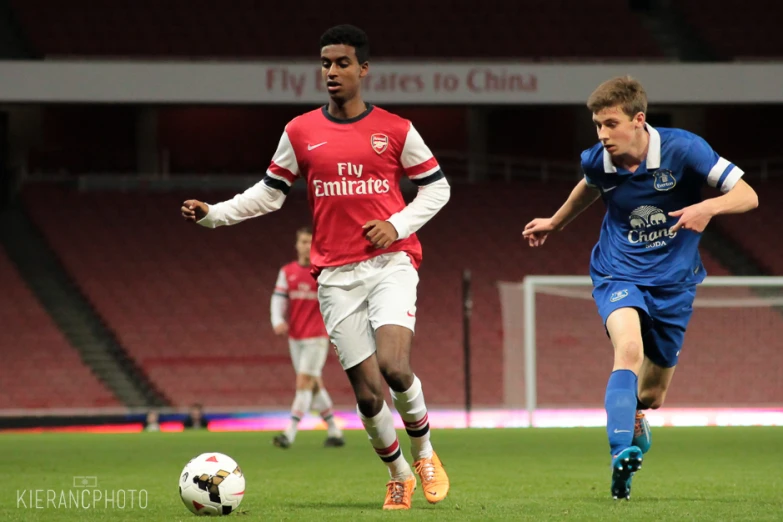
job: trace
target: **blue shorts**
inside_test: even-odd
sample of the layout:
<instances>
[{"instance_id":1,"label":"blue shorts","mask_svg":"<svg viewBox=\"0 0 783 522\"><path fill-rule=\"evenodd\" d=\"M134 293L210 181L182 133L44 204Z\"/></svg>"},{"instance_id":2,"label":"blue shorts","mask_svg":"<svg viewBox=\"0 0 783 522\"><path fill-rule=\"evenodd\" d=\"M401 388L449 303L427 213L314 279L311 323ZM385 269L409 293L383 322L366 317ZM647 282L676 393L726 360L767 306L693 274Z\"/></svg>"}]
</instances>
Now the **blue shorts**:
<instances>
[{"instance_id":1,"label":"blue shorts","mask_svg":"<svg viewBox=\"0 0 783 522\"><path fill-rule=\"evenodd\" d=\"M653 363L664 368L676 366L683 343L686 329L692 314L696 290L696 285L675 288L637 286L631 283L603 280L596 283L592 294L605 325L610 314L619 308L634 307L640 312L644 353Z\"/></svg>"}]
</instances>

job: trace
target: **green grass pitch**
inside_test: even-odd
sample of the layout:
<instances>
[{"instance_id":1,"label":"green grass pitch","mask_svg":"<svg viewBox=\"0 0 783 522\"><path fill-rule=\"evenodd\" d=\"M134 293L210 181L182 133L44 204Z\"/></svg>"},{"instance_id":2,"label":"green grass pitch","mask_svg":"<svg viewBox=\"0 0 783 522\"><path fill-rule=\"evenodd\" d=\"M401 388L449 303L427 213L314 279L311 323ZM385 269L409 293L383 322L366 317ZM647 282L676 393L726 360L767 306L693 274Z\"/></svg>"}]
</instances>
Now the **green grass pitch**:
<instances>
[{"instance_id":1,"label":"green grass pitch","mask_svg":"<svg viewBox=\"0 0 783 522\"><path fill-rule=\"evenodd\" d=\"M0 521L64 521L115 520L186 521L195 519L182 504L177 492L178 475L189 458L207 451L219 451L237 459L248 481L244 501L230 520L503 520L712 520L783 520L783 427L726 427L718 428L653 428L653 448L635 477L631 501L612 501L609 492L609 457L603 429L434 430L433 441L451 477L451 495L438 505L427 505L420 490L415 493L413 507L409 512L385 512L381 510L387 476L383 463L375 456L363 432L347 431L345 448L322 448L325 432L301 432L291 450L282 450L271 446L272 433L247 432L239 433L39 434L1 434L3 479L0 491ZM146 508L130 507L127 495L124 509L102 505L87 509L47 505L45 491L38 507L28 494L19 503L20 490L71 490L74 476L95 476L99 490L146 490ZM400 431L400 440L409 456L407 436Z\"/></svg>"}]
</instances>

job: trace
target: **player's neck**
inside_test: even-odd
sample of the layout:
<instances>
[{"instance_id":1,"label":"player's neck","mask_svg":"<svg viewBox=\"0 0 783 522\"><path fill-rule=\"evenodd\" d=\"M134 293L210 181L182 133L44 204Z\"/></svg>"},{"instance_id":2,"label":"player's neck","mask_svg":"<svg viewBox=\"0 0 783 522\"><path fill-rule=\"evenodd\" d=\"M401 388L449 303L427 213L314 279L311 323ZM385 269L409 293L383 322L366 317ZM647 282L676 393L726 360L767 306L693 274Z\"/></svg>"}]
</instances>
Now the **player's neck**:
<instances>
[{"instance_id":1,"label":"player's neck","mask_svg":"<svg viewBox=\"0 0 783 522\"><path fill-rule=\"evenodd\" d=\"M647 156L649 147L649 136L648 131L644 130L638 142L628 153L623 155L616 160L617 165L622 168L633 172L644 162Z\"/></svg>"},{"instance_id":2,"label":"player's neck","mask_svg":"<svg viewBox=\"0 0 783 522\"><path fill-rule=\"evenodd\" d=\"M308 267L310 266L310 262L309 258L298 258L297 262L298 262L299 265L304 267Z\"/></svg>"},{"instance_id":3,"label":"player's neck","mask_svg":"<svg viewBox=\"0 0 783 522\"><path fill-rule=\"evenodd\" d=\"M367 106L360 96L356 96L340 104L332 100L329 101L328 110L329 115L337 119L350 119L358 117L367 110Z\"/></svg>"}]
</instances>

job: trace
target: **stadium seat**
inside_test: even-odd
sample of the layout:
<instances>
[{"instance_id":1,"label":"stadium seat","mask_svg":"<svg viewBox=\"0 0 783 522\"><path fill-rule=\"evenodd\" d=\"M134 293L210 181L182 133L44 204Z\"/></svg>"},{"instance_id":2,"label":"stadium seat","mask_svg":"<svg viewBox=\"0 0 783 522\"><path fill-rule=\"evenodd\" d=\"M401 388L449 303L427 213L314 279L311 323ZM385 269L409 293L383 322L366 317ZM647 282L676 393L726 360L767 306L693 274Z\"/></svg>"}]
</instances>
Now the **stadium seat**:
<instances>
[{"instance_id":1,"label":"stadium seat","mask_svg":"<svg viewBox=\"0 0 783 522\"><path fill-rule=\"evenodd\" d=\"M118 0L104 4L83 0L74 0L65 5L49 0L11 0L12 5L22 26L36 49L45 56L106 56L159 58L168 57L278 58L312 56L317 50L317 40L322 30L347 20L338 10L324 12L322 4L312 0L276 5L273 10L259 0L235 0L231 2L171 0L164 2ZM576 3L535 1L511 5L495 0L477 10L474 1L452 0L450 7L406 0L383 5L383 17L372 10L351 9L351 22L364 28L371 36L373 56L403 58L478 58L483 57L543 60L579 57L607 59L624 58L660 59L663 54L646 29L629 9L625 0L589 0ZM634 38L624 40L621 45L597 29L608 21L623 27L634 28ZM310 27L321 27L315 35Z\"/></svg>"},{"instance_id":2,"label":"stadium seat","mask_svg":"<svg viewBox=\"0 0 783 522\"><path fill-rule=\"evenodd\" d=\"M199 399L209 406L289 407L294 377L285 341L272 335L267 307L278 268L293 257L293 239L296 228L310 220L304 193L293 191L282 211L233 227L210 231L183 223L177 212L185 194L153 193L80 193L69 190L30 186L23 195L34 218L104 320L156 385L180 407ZM427 399L432 405L459 406L464 397L461 283L463 269L470 269L473 277L472 360L473 401L475 405L496 406L503 402L503 326L497 281L520 281L526 274L587 274L590 251L596 239L602 216L601 204L594 206L542 249L531 249L520 241L521 228L531 217L550 214L568 193L571 183L531 183L455 186L449 206L419 233L424 246L413 357L414 368L425 384ZM783 357L765 331L780 331L782 318L768 309L706 308L695 313L677 381L698 380L700 387L675 386L669 398L674 404L701 405L724 402L730 393L733 403L751 404L762 394L740 386L726 392L721 376L763 358L769 368L783 368ZM601 405L612 350L591 300L585 300L541 299L538 314L540 404L548 406ZM353 405L352 393L335 357L330 355L325 371L326 384L338 404ZM754 344L754 357L740 360L733 318L741 317L744 337ZM729 273L704 251L704 263L712 276ZM55 198L69 219L67 224L47 211ZM212 202L229 197L232 193L187 194Z\"/></svg>"},{"instance_id":3,"label":"stadium seat","mask_svg":"<svg viewBox=\"0 0 783 522\"><path fill-rule=\"evenodd\" d=\"M0 343L2 347L3 363L0 367L0 382L6 383L0 398L0 410L104 407L121 405L111 393L86 366L27 286L0 246L0 308L3 312L0 316Z\"/></svg>"}]
</instances>

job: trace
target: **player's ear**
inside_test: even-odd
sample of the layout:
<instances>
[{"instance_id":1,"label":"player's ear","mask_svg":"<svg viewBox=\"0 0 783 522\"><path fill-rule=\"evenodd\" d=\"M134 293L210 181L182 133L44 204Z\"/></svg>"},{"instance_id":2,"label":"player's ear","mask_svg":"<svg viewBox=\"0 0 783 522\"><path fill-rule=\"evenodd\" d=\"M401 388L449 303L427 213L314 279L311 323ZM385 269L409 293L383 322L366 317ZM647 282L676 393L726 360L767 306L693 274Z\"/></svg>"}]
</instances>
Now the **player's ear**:
<instances>
[{"instance_id":1,"label":"player's ear","mask_svg":"<svg viewBox=\"0 0 783 522\"><path fill-rule=\"evenodd\" d=\"M360 65L360 78L363 78L368 74L369 70L369 62L366 61Z\"/></svg>"},{"instance_id":2,"label":"player's ear","mask_svg":"<svg viewBox=\"0 0 783 522\"><path fill-rule=\"evenodd\" d=\"M641 127L643 127L646 121L646 117L645 113L641 112L638 112L634 117L634 121Z\"/></svg>"}]
</instances>

